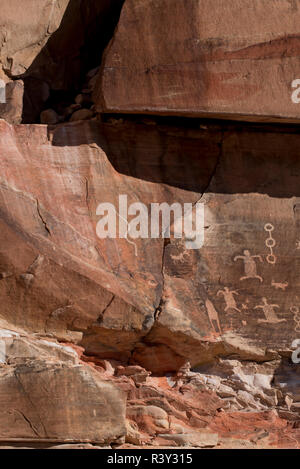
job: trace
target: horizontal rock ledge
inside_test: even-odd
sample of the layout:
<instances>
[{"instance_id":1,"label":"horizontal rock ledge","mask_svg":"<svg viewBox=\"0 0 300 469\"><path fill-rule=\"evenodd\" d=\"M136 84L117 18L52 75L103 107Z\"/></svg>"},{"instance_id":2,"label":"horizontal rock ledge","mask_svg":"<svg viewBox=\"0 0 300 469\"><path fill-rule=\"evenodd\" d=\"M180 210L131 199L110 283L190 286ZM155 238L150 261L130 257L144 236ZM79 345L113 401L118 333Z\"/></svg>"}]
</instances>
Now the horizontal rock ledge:
<instances>
[{"instance_id":1,"label":"horizontal rock ledge","mask_svg":"<svg viewBox=\"0 0 300 469\"><path fill-rule=\"evenodd\" d=\"M300 76L300 44L299 31L300 11L299 4L285 0L277 0L276 5L268 0L152 0L146 1L126 0L113 38L104 54L102 66L94 96L99 112L147 113L152 114L212 117L273 122L279 121L300 122L300 102L299 82L295 82Z\"/></svg>"}]
</instances>

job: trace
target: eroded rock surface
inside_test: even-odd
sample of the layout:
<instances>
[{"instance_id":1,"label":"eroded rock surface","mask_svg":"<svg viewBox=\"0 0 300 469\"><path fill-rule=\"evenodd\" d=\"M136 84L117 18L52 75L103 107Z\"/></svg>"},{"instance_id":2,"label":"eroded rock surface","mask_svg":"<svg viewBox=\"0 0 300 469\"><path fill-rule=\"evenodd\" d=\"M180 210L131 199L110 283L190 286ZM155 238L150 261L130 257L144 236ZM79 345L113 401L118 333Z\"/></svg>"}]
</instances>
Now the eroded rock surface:
<instances>
[{"instance_id":1,"label":"eroded rock surface","mask_svg":"<svg viewBox=\"0 0 300 469\"><path fill-rule=\"evenodd\" d=\"M22 441L52 443L66 441L75 442L108 443L121 441L125 434L125 396L116 386L104 380L89 367L80 363L76 352L71 348L53 341L44 340L6 330L0 330L1 363L0 390L1 411L0 418L0 441L12 442Z\"/></svg>"},{"instance_id":2,"label":"eroded rock surface","mask_svg":"<svg viewBox=\"0 0 300 469\"><path fill-rule=\"evenodd\" d=\"M109 112L165 114L197 116L204 115L224 117L235 119L243 118L254 120L299 119L299 109L291 99L293 91L292 82L299 77L299 53L300 47L298 26L300 17L300 1L278 0L274 3L267 0L146 0L126 0L115 35L106 51L95 97L100 111Z\"/></svg>"},{"instance_id":3,"label":"eroded rock surface","mask_svg":"<svg viewBox=\"0 0 300 469\"><path fill-rule=\"evenodd\" d=\"M20 98L17 105L18 119L3 111L0 104L0 118L4 118L11 123L32 123L39 122L40 112L46 108L50 98L51 104L57 101L57 92L60 100L71 104L84 79L84 74L95 67L100 65L102 53L113 33L124 0L103 0L99 1L91 0L26 0L26 7L17 0L2 0L1 7L0 54L0 79L7 81L22 80L24 84L24 99Z\"/></svg>"},{"instance_id":4,"label":"eroded rock surface","mask_svg":"<svg viewBox=\"0 0 300 469\"><path fill-rule=\"evenodd\" d=\"M299 1L184 0L28 1L26 11L16 0L4 1L1 7L0 76L6 83L6 103L0 104L0 330L0 447L91 448L173 447L206 448L300 448L300 367L295 361L300 330L299 265L300 246L299 131L297 125L252 124L184 118L207 115L252 120L298 120L297 106L291 101L291 82L297 77L299 66L298 35ZM134 238L129 223L132 218L120 209L120 196L130 206L138 201L150 215L151 204L189 204L194 217L199 203L204 205L204 246L196 246L191 232L177 238L178 219L169 218L170 234L154 237ZM99 237L100 203L112 204L123 228L123 237Z\"/></svg>"},{"instance_id":5,"label":"eroded rock surface","mask_svg":"<svg viewBox=\"0 0 300 469\"><path fill-rule=\"evenodd\" d=\"M299 382L297 364L291 365L292 343L297 338L298 278L298 158L299 136L296 128L264 127L212 123L178 126L175 122L111 119L106 122L96 120L52 126L12 126L1 120L0 144L1 152L1 260L0 265L1 325L4 329L56 339L73 345L81 360L127 393L127 443L141 445L155 444L203 447L236 445L293 447L298 441ZM128 206L137 200L149 207L152 202L205 203L205 245L199 250L188 250L184 239L125 239L100 239L96 234L98 204L111 201L118 208L120 194L128 194ZM30 364L28 375L28 387L35 371ZM47 365L45 371L47 377L56 372ZM108 441L91 435L89 441ZM58 371L63 376L74 371ZM90 403L86 412L93 412Z\"/></svg>"}]
</instances>

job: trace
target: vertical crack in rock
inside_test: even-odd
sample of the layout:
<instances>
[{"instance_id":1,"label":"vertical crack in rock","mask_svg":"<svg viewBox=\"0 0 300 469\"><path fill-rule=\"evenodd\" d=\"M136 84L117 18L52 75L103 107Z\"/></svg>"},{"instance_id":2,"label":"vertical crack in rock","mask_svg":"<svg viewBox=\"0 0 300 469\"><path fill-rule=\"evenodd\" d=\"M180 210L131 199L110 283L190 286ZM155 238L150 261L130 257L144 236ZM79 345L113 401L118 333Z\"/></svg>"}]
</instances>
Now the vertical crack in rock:
<instances>
[{"instance_id":1,"label":"vertical crack in rock","mask_svg":"<svg viewBox=\"0 0 300 469\"><path fill-rule=\"evenodd\" d=\"M211 185L213 180L216 175L219 165L220 165L223 153L223 145L225 137L225 132L226 131L222 130L221 138L219 144L218 142L219 152L218 157L217 157L215 165L212 172L199 200L193 205L195 205L201 201L204 196L210 188Z\"/></svg>"},{"instance_id":2,"label":"vertical crack in rock","mask_svg":"<svg viewBox=\"0 0 300 469\"><path fill-rule=\"evenodd\" d=\"M14 371L14 375L16 379L19 384L21 390L24 396L26 397L30 404L32 408L35 412L38 418L43 429L44 433L45 436L48 437L47 431L42 420L38 411L30 396L26 390L18 373L15 369Z\"/></svg>"},{"instance_id":3,"label":"vertical crack in rock","mask_svg":"<svg viewBox=\"0 0 300 469\"><path fill-rule=\"evenodd\" d=\"M47 232L47 234L51 236L51 232L48 226L41 213L40 207L38 199L36 199L37 207L37 212L40 219L44 227L46 232Z\"/></svg>"},{"instance_id":4,"label":"vertical crack in rock","mask_svg":"<svg viewBox=\"0 0 300 469\"><path fill-rule=\"evenodd\" d=\"M28 417L21 411L17 409L14 409L14 411L21 415L26 422L27 422L29 426L35 434L37 437L42 438L42 437L39 433L35 426L32 423Z\"/></svg>"},{"instance_id":5,"label":"vertical crack in rock","mask_svg":"<svg viewBox=\"0 0 300 469\"><path fill-rule=\"evenodd\" d=\"M114 294L112 297L99 316L97 320L97 323L101 323L104 315L105 313L112 304L116 297Z\"/></svg>"},{"instance_id":6,"label":"vertical crack in rock","mask_svg":"<svg viewBox=\"0 0 300 469\"><path fill-rule=\"evenodd\" d=\"M156 309L154 313L154 321L156 321L159 317L162 312L162 310L164 303L164 286L165 282L164 277L164 266L165 258L166 248L170 243L170 239L166 238L163 239L163 243L162 262L161 267L162 283L161 296L158 307Z\"/></svg>"}]
</instances>

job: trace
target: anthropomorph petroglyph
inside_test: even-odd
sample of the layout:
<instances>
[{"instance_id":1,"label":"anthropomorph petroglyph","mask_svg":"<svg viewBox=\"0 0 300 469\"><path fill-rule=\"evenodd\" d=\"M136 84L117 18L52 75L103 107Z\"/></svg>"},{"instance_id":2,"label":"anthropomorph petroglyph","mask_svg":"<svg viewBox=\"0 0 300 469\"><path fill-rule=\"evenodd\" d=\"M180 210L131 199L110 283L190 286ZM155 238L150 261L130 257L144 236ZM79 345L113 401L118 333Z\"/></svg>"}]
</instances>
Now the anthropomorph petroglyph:
<instances>
[{"instance_id":1,"label":"anthropomorph petroglyph","mask_svg":"<svg viewBox=\"0 0 300 469\"><path fill-rule=\"evenodd\" d=\"M295 306L294 306L290 308L290 310L293 314L294 316L294 320L296 324L295 329L296 332L300 332L300 312L299 307Z\"/></svg>"},{"instance_id":2,"label":"anthropomorph petroglyph","mask_svg":"<svg viewBox=\"0 0 300 469\"><path fill-rule=\"evenodd\" d=\"M221 327L220 325L218 312L216 310L212 302L208 299L207 299L205 303L210 323L215 332L216 333L220 333L221 335ZM215 326L215 322L217 325L219 330L217 331Z\"/></svg>"},{"instance_id":3,"label":"anthropomorph petroglyph","mask_svg":"<svg viewBox=\"0 0 300 469\"><path fill-rule=\"evenodd\" d=\"M238 260L243 260L244 263L245 275L240 278L241 281L248 279L255 278L260 280L260 282L263 282L263 278L257 274L257 268L255 259L257 259L261 262L263 262L262 256L258 255L251 255L250 251L249 250L245 250L243 256L239 255L234 258L234 263Z\"/></svg>"},{"instance_id":4,"label":"anthropomorph petroglyph","mask_svg":"<svg viewBox=\"0 0 300 469\"><path fill-rule=\"evenodd\" d=\"M279 319L276 314L274 310L275 308L279 308L279 305L275 304L268 304L267 298L263 298L263 305L259 305L254 308L255 309L262 309L265 315L265 319L259 319L258 322L261 323L269 323L274 324L282 322L286 322L286 319Z\"/></svg>"},{"instance_id":5,"label":"anthropomorph petroglyph","mask_svg":"<svg viewBox=\"0 0 300 469\"><path fill-rule=\"evenodd\" d=\"M277 290L281 290L285 291L289 284L288 283L288 282L281 283L277 283L272 280L272 281L271 285Z\"/></svg>"},{"instance_id":6,"label":"anthropomorph petroglyph","mask_svg":"<svg viewBox=\"0 0 300 469\"><path fill-rule=\"evenodd\" d=\"M238 297L239 293L237 291L231 290L227 287L225 287L224 290L222 290L218 291L217 296L219 296L223 295L226 304L225 311L225 312L229 310L229 309L234 310L238 312L241 312L241 310L237 308L237 305L235 300L234 295L237 295Z\"/></svg>"},{"instance_id":7,"label":"anthropomorph petroglyph","mask_svg":"<svg viewBox=\"0 0 300 469\"><path fill-rule=\"evenodd\" d=\"M272 236L272 234L271 234L274 230L275 229L273 225L269 223L264 226L265 231L269 233L269 237L265 242L265 243L268 249L269 247L270 252L268 256L266 258L268 263L271 264L275 264L277 260L276 256L274 254L273 249L276 245L276 242Z\"/></svg>"}]
</instances>

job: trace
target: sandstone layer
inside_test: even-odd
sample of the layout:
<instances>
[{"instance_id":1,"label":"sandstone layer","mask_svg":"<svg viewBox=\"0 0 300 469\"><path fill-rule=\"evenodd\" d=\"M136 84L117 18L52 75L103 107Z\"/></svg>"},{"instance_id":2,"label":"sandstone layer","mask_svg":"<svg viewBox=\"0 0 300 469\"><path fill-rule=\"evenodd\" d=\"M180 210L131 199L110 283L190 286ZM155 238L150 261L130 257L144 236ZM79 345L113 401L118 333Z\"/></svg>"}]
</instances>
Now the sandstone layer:
<instances>
[{"instance_id":1,"label":"sandstone layer","mask_svg":"<svg viewBox=\"0 0 300 469\"><path fill-rule=\"evenodd\" d=\"M20 333L45 337L73 344L82 363L87 363L127 393L127 442L140 445L152 443L164 445L216 446L235 438L233 445L261 445L260 438L253 443L252 432L266 435L262 445L291 446L298 440L299 379L297 365L290 365L293 341L297 338L299 290L298 265L298 153L299 137L296 128L239 126L211 123L180 126L163 121L110 119L106 123L95 120L49 127L28 125L12 126L1 120L0 144L1 152L1 282L1 327ZM137 200L148 206L154 202L205 203L205 244L201 250L187 250L185 240L141 239L99 239L96 232L98 217L96 213L99 203L112 202L117 208L119 194L128 194L128 205ZM61 441L80 440L73 426L74 436L60 429ZM101 442L96 429L91 429L90 442ZM274 240L273 258L267 241L271 235ZM232 430L225 430L227 419L234 421ZM163 410L154 410L155 419L147 408L153 405ZM238 429L243 417L245 429Z\"/></svg>"},{"instance_id":2,"label":"sandstone layer","mask_svg":"<svg viewBox=\"0 0 300 469\"><path fill-rule=\"evenodd\" d=\"M126 0L115 35L106 51L95 96L100 112L141 113L220 117L233 119L264 120L269 121L283 119L294 121L299 119L299 109L292 99L293 92L292 83L300 77L299 53L300 49L299 35L300 1L278 0L272 2L265 0Z\"/></svg>"}]
</instances>

